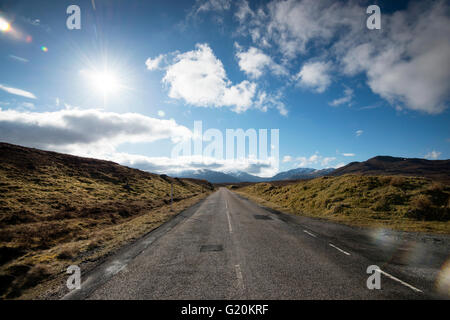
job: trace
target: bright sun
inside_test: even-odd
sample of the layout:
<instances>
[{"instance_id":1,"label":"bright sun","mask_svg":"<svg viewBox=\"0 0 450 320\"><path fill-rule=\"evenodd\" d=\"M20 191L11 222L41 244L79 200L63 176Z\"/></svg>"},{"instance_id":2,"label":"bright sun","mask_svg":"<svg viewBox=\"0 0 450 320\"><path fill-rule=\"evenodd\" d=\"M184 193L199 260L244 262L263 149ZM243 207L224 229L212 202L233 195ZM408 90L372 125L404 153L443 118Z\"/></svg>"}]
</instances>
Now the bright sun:
<instances>
[{"instance_id":1,"label":"bright sun","mask_svg":"<svg viewBox=\"0 0 450 320\"><path fill-rule=\"evenodd\" d=\"M113 72L109 70L103 71L94 70L90 71L83 71L83 74L88 78L91 85L95 88L97 92L105 96L106 95L115 92L121 88L121 85L118 76Z\"/></svg>"},{"instance_id":2,"label":"bright sun","mask_svg":"<svg viewBox=\"0 0 450 320\"><path fill-rule=\"evenodd\" d=\"M120 88L117 76L113 73L111 72L97 72L92 74L91 79L94 86L100 91L104 93L110 93L115 91Z\"/></svg>"},{"instance_id":3,"label":"bright sun","mask_svg":"<svg viewBox=\"0 0 450 320\"><path fill-rule=\"evenodd\" d=\"M10 23L5 20L4 19L0 17L0 31L4 32L8 32L11 28L11 27Z\"/></svg>"}]
</instances>

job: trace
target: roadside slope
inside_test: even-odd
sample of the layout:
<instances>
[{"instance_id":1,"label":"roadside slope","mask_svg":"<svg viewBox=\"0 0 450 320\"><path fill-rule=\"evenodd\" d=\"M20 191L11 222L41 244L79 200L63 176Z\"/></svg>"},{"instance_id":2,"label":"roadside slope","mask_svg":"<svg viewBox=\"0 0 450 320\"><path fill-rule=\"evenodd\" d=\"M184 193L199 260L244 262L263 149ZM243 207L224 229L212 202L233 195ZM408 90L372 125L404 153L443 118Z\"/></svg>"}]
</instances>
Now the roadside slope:
<instances>
[{"instance_id":1,"label":"roadside slope","mask_svg":"<svg viewBox=\"0 0 450 320\"><path fill-rule=\"evenodd\" d=\"M347 175L338 177L323 177L287 185L279 185L271 183L262 183L246 186L233 191L237 192L274 209L300 215L323 218L352 225L363 226L374 226L409 231L432 232L450 234L450 186L440 183L434 182L424 178L380 176L364 176Z\"/></svg>"},{"instance_id":2,"label":"roadside slope","mask_svg":"<svg viewBox=\"0 0 450 320\"><path fill-rule=\"evenodd\" d=\"M28 293L28 297L33 297L37 294L35 287L39 284L53 280L64 274L66 267L72 264L79 264L87 261L94 262L117 248L157 227L176 213L191 205L208 194L214 188L208 182L189 179L175 179L121 166L112 162L78 157L17 146L0 142L0 297L16 298ZM171 183L174 190L174 212L170 211L170 197Z\"/></svg>"}]
</instances>

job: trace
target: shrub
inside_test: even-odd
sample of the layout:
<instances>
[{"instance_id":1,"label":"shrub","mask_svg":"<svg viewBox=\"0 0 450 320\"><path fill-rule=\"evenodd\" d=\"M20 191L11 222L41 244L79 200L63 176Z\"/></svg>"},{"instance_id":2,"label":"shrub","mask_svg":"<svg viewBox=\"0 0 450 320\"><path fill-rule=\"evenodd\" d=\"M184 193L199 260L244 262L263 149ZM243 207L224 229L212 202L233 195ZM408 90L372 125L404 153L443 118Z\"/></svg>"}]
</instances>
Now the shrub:
<instances>
[{"instance_id":1,"label":"shrub","mask_svg":"<svg viewBox=\"0 0 450 320\"><path fill-rule=\"evenodd\" d=\"M389 182L391 186L400 187L404 186L406 179L404 177L400 176L392 176L390 182Z\"/></svg>"}]
</instances>

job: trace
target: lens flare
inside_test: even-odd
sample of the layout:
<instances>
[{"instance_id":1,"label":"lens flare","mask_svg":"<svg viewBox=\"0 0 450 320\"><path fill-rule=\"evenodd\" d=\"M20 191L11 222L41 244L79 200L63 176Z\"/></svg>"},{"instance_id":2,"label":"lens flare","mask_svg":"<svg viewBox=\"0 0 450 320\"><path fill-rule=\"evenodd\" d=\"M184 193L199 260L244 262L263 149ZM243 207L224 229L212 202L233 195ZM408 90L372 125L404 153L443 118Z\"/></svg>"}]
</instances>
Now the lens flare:
<instances>
[{"instance_id":1,"label":"lens flare","mask_svg":"<svg viewBox=\"0 0 450 320\"><path fill-rule=\"evenodd\" d=\"M436 279L436 288L438 292L444 295L449 298L450 298L450 259L448 259L443 265Z\"/></svg>"},{"instance_id":2,"label":"lens flare","mask_svg":"<svg viewBox=\"0 0 450 320\"><path fill-rule=\"evenodd\" d=\"M0 18L0 31L5 32L7 32L11 30L11 24L9 22L2 18Z\"/></svg>"},{"instance_id":3,"label":"lens flare","mask_svg":"<svg viewBox=\"0 0 450 320\"><path fill-rule=\"evenodd\" d=\"M46 46L42 46L41 49L43 52L48 52L48 48Z\"/></svg>"}]
</instances>

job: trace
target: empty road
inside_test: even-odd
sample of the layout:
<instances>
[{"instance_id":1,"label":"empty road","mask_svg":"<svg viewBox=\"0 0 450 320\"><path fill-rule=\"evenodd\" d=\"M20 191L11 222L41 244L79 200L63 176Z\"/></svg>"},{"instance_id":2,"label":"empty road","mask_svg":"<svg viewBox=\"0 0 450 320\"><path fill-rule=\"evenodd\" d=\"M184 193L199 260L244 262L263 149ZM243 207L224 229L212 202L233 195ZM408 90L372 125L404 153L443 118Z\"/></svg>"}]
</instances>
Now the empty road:
<instances>
[{"instance_id":1,"label":"empty road","mask_svg":"<svg viewBox=\"0 0 450 320\"><path fill-rule=\"evenodd\" d=\"M424 299L440 297L435 295L436 276L448 257L448 236L425 237L403 233L387 233L383 230L373 231L297 216L275 213L241 197L225 188L221 188L197 205L187 210L145 237L109 259L88 275L83 275L82 289L73 291L64 297L68 299ZM368 290L366 283L369 276L366 271L370 265L377 265L380 269L381 289Z\"/></svg>"}]
</instances>

